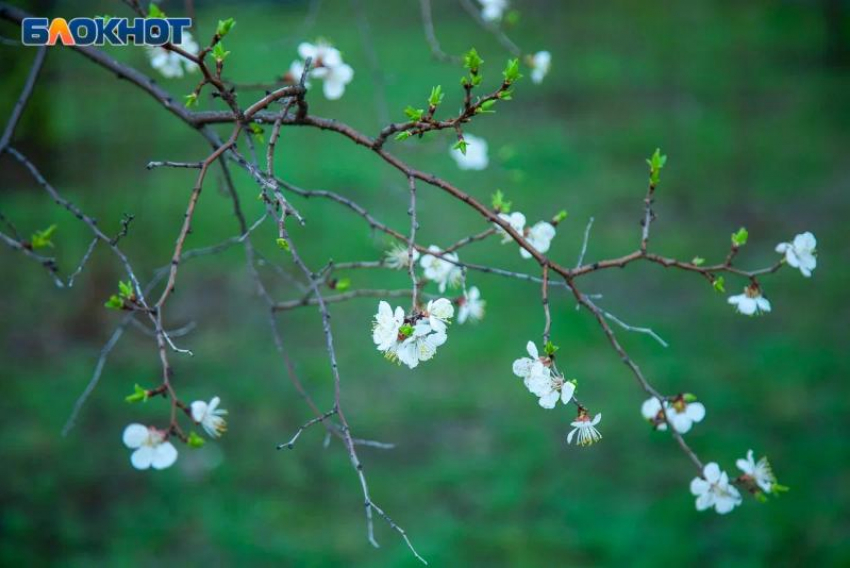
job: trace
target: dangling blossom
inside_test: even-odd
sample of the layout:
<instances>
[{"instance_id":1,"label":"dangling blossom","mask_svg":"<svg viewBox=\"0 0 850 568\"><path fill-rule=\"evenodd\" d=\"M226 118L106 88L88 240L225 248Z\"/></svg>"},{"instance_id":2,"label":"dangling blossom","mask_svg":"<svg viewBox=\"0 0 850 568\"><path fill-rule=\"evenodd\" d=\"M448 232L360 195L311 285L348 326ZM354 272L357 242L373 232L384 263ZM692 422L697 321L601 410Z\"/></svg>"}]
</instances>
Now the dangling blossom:
<instances>
[{"instance_id":1,"label":"dangling blossom","mask_svg":"<svg viewBox=\"0 0 850 568\"><path fill-rule=\"evenodd\" d=\"M693 401L692 395L679 395L671 401L664 401L663 412L662 406L658 399L654 397L646 400L643 404L641 410L642 415L660 431L666 431L667 427L666 415L678 433L683 434L689 432L693 424L702 421L706 412L703 404Z\"/></svg>"},{"instance_id":2,"label":"dangling blossom","mask_svg":"<svg viewBox=\"0 0 850 568\"><path fill-rule=\"evenodd\" d=\"M763 456L757 463L754 459L754 454L753 450L749 450L745 459L737 459L736 466L762 490L766 493L771 493L776 485L777 481L767 458Z\"/></svg>"},{"instance_id":3,"label":"dangling blossom","mask_svg":"<svg viewBox=\"0 0 850 568\"><path fill-rule=\"evenodd\" d=\"M694 478L690 485L690 491L696 498L696 510L701 511L714 507L717 513L722 514L728 513L741 504L742 500L739 490L730 484L726 472L722 472L717 463L711 462L704 466L702 477Z\"/></svg>"},{"instance_id":4,"label":"dangling blossom","mask_svg":"<svg viewBox=\"0 0 850 568\"><path fill-rule=\"evenodd\" d=\"M440 256L436 256L432 254L426 254L422 256L420 264L424 271L424 276L437 284L441 293L445 292L447 286L457 287L462 279L462 270L454 263L458 262L458 256L453 253L447 253ZM440 253L441 249L437 246L431 245L428 250L434 253Z\"/></svg>"},{"instance_id":5,"label":"dangling blossom","mask_svg":"<svg viewBox=\"0 0 850 568\"><path fill-rule=\"evenodd\" d=\"M554 373L551 366L551 359L540 357L536 345L530 340L527 345L528 358L521 358L514 361L512 370L515 375L523 379L526 387L531 393L538 397L540 406L547 409L553 409L560 399L564 404L568 404L571 400L575 391L575 382L567 381L563 377Z\"/></svg>"},{"instance_id":6,"label":"dangling blossom","mask_svg":"<svg viewBox=\"0 0 850 568\"><path fill-rule=\"evenodd\" d=\"M549 72L551 67L551 53L548 51L540 51L529 57L529 61L531 69L531 78L534 84L540 84Z\"/></svg>"},{"instance_id":7,"label":"dangling blossom","mask_svg":"<svg viewBox=\"0 0 850 568\"><path fill-rule=\"evenodd\" d=\"M289 79L293 82L298 82L303 74L306 60L311 57L311 68L305 80L305 86L310 87L309 83L306 79L311 78L323 80L323 93L328 100L338 100L343 96L346 85L353 80L354 71L352 67L343 62L340 51L324 41L320 41L315 44L304 42L298 46L298 53L301 59L293 61L289 70Z\"/></svg>"},{"instance_id":8,"label":"dangling blossom","mask_svg":"<svg viewBox=\"0 0 850 568\"><path fill-rule=\"evenodd\" d=\"M153 427L148 427L134 422L125 428L122 436L124 445L135 451L131 455L131 463L135 469L145 470L151 467L159 470L167 468L174 464L178 456L178 452L171 442L166 440L166 433Z\"/></svg>"},{"instance_id":9,"label":"dangling blossom","mask_svg":"<svg viewBox=\"0 0 850 568\"><path fill-rule=\"evenodd\" d=\"M198 68L197 64L189 60L177 53L161 47L148 46L146 49L152 67L161 73L165 78L178 78L183 77L184 73L194 73ZM188 31L184 31L182 43L174 45L193 55L199 54L199 46Z\"/></svg>"},{"instance_id":10,"label":"dangling blossom","mask_svg":"<svg viewBox=\"0 0 850 568\"><path fill-rule=\"evenodd\" d=\"M464 295L457 300L458 306L458 323L463 324L467 321L479 321L484 317L485 311L486 301L481 299L480 289L472 285Z\"/></svg>"},{"instance_id":11,"label":"dangling blossom","mask_svg":"<svg viewBox=\"0 0 850 568\"><path fill-rule=\"evenodd\" d=\"M470 134L464 134L464 140L466 143L465 153L458 148L450 147L450 154L461 170L482 170L488 167L489 163L488 152L488 144L484 139Z\"/></svg>"},{"instance_id":12,"label":"dangling blossom","mask_svg":"<svg viewBox=\"0 0 850 568\"><path fill-rule=\"evenodd\" d=\"M397 306L394 312L387 301L380 301L378 310L373 325L373 340L376 345L378 350L385 353L398 342L400 329L404 322L405 314L403 308Z\"/></svg>"},{"instance_id":13,"label":"dangling blossom","mask_svg":"<svg viewBox=\"0 0 850 568\"><path fill-rule=\"evenodd\" d=\"M437 348L445 343L447 339L446 333L442 332L434 332L430 324L425 321L420 321L413 329L412 334L399 344L395 349L394 353L398 360L406 365L411 369L417 367L420 361L426 361L431 359L436 354Z\"/></svg>"},{"instance_id":14,"label":"dangling blossom","mask_svg":"<svg viewBox=\"0 0 850 568\"><path fill-rule=\"evenodd\" d=\"M479 0L482 7L481 15L484 20L490 22L496 22L502 19L503 15L509 4L508 0Z\"/></svg>"},{"instance_id":15,"label":"dangling blossom","mask_svg":"<svg viewBox=\"0 0 850 568\"><path fill-rule=\"evenodd\" d=\"M785 260L791 267L798 268L804 277L810 277L817 264L816 253L817 242L815 236L810 232L806 232L801 234L796 235L791 243L779 243L775 251L785 255Z\"/></svg>"},{"instance_id":16,"label":"dangling blossom","mask_svg":"<svg viewBox=\"0 0 850 568\"><path fill-rule=\"evenodd\" d=\"M226 420L222 417L227 415L227 411L218 407L220 403L220 398L216 396L211 399L209 403L202 401L195 401L191 403L190 407L193 420L201 425L208 435L214 438L220 437L227 429Z\"/></svg>"},{"instance_id":17,"label":"dangling blossom","mask_svg":"<svg viewBox=\"0 0 850 568\"><path fill-rule=\"evenodd\" d=\"M426 315L432 330L436 332L445 333L447 326L454 314L454 307L449 299L443 298L429 301L426 310Z\"/></svg>"},{"instance_id":18,"label":"dangling blossom","mask_svg":"<svg viewBox=\"0 0 850 568\"><path fill-rule=\"evenodd\" d=\"M598 414L591 420L589 415L584 408L580 408L578 418L570 425L574 427L569 433L567 437L567 444L571 443L574 435L577 433L577 445L582 446L586 446L591 445L601 439L602 435L595 427L601 420L601 413Z\"/></svg>"},{"instance_id":19,"label":"dangling blossom","mask_svg":"<svg viewBox=\"0 0 850 568\"><path fill-rule=\"evenodd\" d=\"M419 259L420 253L415 249L412 250L412 255L411 257L409 248L398 244L391 247L384 255L384 265L392 269L405 269L409 268L411 258L414 263Z\"/></svg>"},{"instance_id":20,"label":"dangling blossom","mask_svg":"<svg viewBox=\"0 0 850 568\"><path fill-rule=\"evenodd\" d=\"M749 316L757 315L770 312L771 308L770 302L762 296L760 287L754 283L745 287L743 294L736 295L728 297L728 303L734 305L737 312Z\"/></svg>"}]
</instances>

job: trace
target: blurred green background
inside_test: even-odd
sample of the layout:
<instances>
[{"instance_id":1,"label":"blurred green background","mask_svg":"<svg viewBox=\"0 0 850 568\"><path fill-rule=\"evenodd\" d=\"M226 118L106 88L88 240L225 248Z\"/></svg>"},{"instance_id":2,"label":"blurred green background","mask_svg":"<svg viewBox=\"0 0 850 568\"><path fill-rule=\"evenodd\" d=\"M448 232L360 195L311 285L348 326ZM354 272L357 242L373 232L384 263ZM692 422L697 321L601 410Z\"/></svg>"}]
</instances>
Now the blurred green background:
<instances>
[{"instance_id":1,"label":"blurred green background","mask_svg":"<svg viewBox=\"0 0 850 568\"><path fill-rule=\"evenodd\" d=\"M550 253L559 263L574 264L588 217L595 217L587 260L618 256L637 247L646 175L644 159L659 145L669 157L658 194L652 249L682 258L723 259L733 230L746 225L751 235L738 264L757 268L775 261L774 245L808 229L818 237L820 260L812 280L786 269L762 282L775 310L760 319L740 317L701 277L638 264L580 280L583 291L605 294L598 304L632 324L650 326L671 343L666 350L644 335L618 332L624 345L660 391L697 393L709 414L686 438L702 458L735 473L734 460L751 448L770 457L779 478L792 491L763 505L749 499L730 516L696 512L687 485L696 472L669 436L649 430L638 412L644 397L591 318L561 290L553 292L553 334L564 369L579 380L580 399L602 415L603 442L584 450L564 443L574 409L542 410L511 373L511 363L543 328L538 286L475 273L469 276L488 302L487 318L478 325L454 326L436 358L412 372L386 363L372 346L368 327L378 301L366 299L332 306L345 409L356 435L398 443L394 450L360 450L375 501L406 529L422 555L437 566L718 564L729 566L850 564L847 323L850 88L847 3L795 1L570 2L514 1L521 19L507 32L526 51L551 50L553 70L541 86L523 80L511 101L467 128L490 142L491 166L484 172L460 172L448 155L449 133L388 147L415 167L439 174L483 201L498 187L533 221L568 209ZM173 355L176 389L187 400L221 395L231 429L220 441L193 452L181 445L178 464L164 472L134 471L120 437L127 422L166 422L168 405L160 400L132 406L122 402L135 383L157 385L159 369L153 340L131 328L111 356L98 386L68 438L59 433L120 315L101 308L123 274L112 256L100 247L73 289L57 290L38 265L5 248L0 251L0 563L7 565L418 565L397 534L376 520L380 550L366 543L360 487L338 440L324 450L322 429L307 430L292 453L275 451L311 415L286 377L245 267L243 248L186 263L168 311L169 326L198 325L180 344L195 351L194 358ZM123 246L145 278L167 263L196 172L188 170L144 170L148 160L200 160L209 152L200 137L139 91L64 48L54 48L14 142L59 189L114 234L124 211L137 217ZM432 85L444 85L447 114L460 103L459 68L432 60L424 35L417 2L324 1L315 14L305 2L198 2L197 28L206 39L218 18L236 17L226 75L240 82L267 81L287 71L299 41L328 37L356 71L343 99L332 103L311 92L311 111L375 134L384 114L401 121L406 104L422 105ZM405 180L375 156L332 133L288 128L277 147L278 172L297 185L342 192L403 232L408 225ZM59 266L69 274L88 245L87 229L51 202L12 159L0 157L0 209L25 235L56 222ZM333 202L292 200L309 221L292 232L309 264L379 258L388 241ZM332 385L317 311L312 307L278 317L297 370L322 408L332 404ZM508 53L453 0L433 0L436 32L445 50L456 54L475 45L485 60L485 87L495 86ZM487 227L480 218L430 186L419 191L420 243L444 245ZM191 248L217 243L239 231L217 172L207 180L189 242ZM1 45L0 100L5 117L15 101L33 56L32 49ZM531 272L516 251L493 240L464 249L460 259ZM18 3L43 15L130 14L120 2ZM355 287L406 287L404 273L349 273ZM266 225L255 234L261 250L288 273L296 271ZM255 184L241 170L235 177L249 219L262 214ZM277 299L296 298L299 292L269 268L262 275ZM143 49L109 47L108 53L151 74ZM195 87L193 78L159 81L179 98ZM171 15L183 14L183 3L169 0L162 7ZM0 22L0 36L18 37L18 28ZM727 291L737 294L745 282L727 278ZM262 93L242 93L243 106Z\"/></svg>"}]
</instances>

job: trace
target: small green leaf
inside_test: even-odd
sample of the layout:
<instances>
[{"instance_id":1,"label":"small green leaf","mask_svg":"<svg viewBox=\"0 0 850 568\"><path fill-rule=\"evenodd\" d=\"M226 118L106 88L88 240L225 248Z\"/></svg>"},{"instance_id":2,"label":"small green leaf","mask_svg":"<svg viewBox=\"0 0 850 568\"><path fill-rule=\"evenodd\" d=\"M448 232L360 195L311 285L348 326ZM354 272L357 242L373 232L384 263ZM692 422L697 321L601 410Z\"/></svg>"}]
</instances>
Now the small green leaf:
<instances>
[{"instance_id":1,"label":"small green leaf","mask_svg":"<svg viewBox=\"0 0 850 568\"><path fill-rule=\"evenodd\" d=\"M151 2L149 5L148 18L164 18L166 17L165 13L161 10L157 4Z\"/></svg>"},{"instance_id":2,"label":"small green leaf","mask_svg":"<svg viewBox=\"0 0 850 568\"><path fill-rule=\"evenodd\" d=\"M495 113L495 110L492 109L496 102L495 98L490 100L487 100L481 103L476 112L479 113Z\"/></svg>"},{"instance_id":3,"label":"small green leaf","mask_svg":"<svg viewBox=\"0 0 850 568\"><path fill-rule=\"evenodd\" d=\"M725 280L723 276L718 276L712 283L713 287L716 291L721 293L725 293Z\"/></svg>"},{"instance_id":4,"label":"small green leaf","mask_svg":"<svg viewBox=\"0 0 850 568\"><path fill-rule=\"evenodd\" d=\"M43 230L37 231L32 234L30 242L32 249L36 250L44 248L53 248L54 244L52 238L57 229L57 225L54 224Z\"/></svg>"},{"instance_id":5,"label":"small green leaf","mask_svg":"<svg viewBox=\"0 0 850 568\"><path fill-rule=\"evenodd\" d=\"M202 447L206 442L205 440L193 431L191 431L188 436L187 440L187 444L191 447L196 449Z\"/></svg>"},{"instance_id":6,"label":"small green leaf","mask_svg":"<svg viewBox=\"0 0 850 568\"><path fill-rule=\"evenodd\" d=\"M650 183L653 185L657 185L660 180L660 172L666 164L667 156L661 154L660 148L657 148L651 157L646 161L650 167Z\"/></svg>"},{"instance_id":7,"label":"small green leaf","mask_svg":"<svg viewBox=\"0 0 850 568\"><path fill-rule=\"evenodd\" d=\"M477 74L472 77L471 82L472 86L477 86L481 84L483 80L483 76L481 74Z\"/></svg>"},{"instance_id":8,"label":"small green leaf","mask_svg":"<svg viewBox=\"0 0 850 568\"><path fill-rule=\"evenodd\" d=\"M552 341L548 341L544 347L544 352L550 357L554 356L554 355L559 349L559 347L553 344Z\"/></svg>"},{"instance_id":9,"label":"small green leaf","mask_svg":"<svg viewBox=\"0 0 850 568\"><path fill-rule=\"evenodd\" d=\"M398 133L395 137L396 140L404 140L410 137L411 133L407 131L403 131Z\"/></svg>"},{"instance_id":10,"label":"small green leaf","mask_svg":"<svg viewBox=\"0 0 850 568\"><path fill-rule=\"evenodd\" d=\"M689 403L695 402L698 400L696 396L694 394L690 393L685 393L682 395L684 402Z\"/></svg>"},{"instance_id":11,"label":"small green leaf","mask_svg":"<svg viewBox=\"0 0 850 568\"><path fill-rule=\"evenodd\" d=\"M512 100L512 94L513 94L512 90L508 89L505 90L500 92L498 96L501 100L508 101Z\"/></svg>"},{"instance_id":12,"label":"small green leaf","mask_svg":"<svg viewBox=\"0 0 850 568\"><path fill-rule=\"evenodd\" d=\"M103 305L109 309L120 310L124 308L124 303L122 299L117 295L111 295L108 301Z\"/></svg>"},{"instance_id":13,"label":"small green leaf","mask_svg":"<svg viewBox=\"0 0 850 568\"><path fill-rule=\"evenodd\" d=\"M560 210L553 218L553 220L554 224L558 224L567 218L568 214L566 210Z\"/></svg>"},{"instance_id":14,"label":"small green leaf","mask_svg":"<svg viewBox=\"0 0 850 568\"><path fill-rule=\"evenodd\" d=\"M464 67L470 70L473 75L477 74L479 68L484 61L480 57L475 48L471 48L463 57L464 61Z\"/></svg>"},{"instance_id":15,"label":"small green leaf","mask_svg":"<svg viewBox=\"0 0 850 568\"><path fill-rule=\"evenodd\" d=\"M520 73L519 59L515 57L515 59L508 60L507 64L503 72L505 83L511 84L523 77Z\"/></svg>"},{"instance_id":16,"label":"small green leaf","mask_svg":"<svg viewBox=\"0 0 850 568\"><path fill-rule=\"evenodd\" d=\"M264 135L263 137L264 130L260 126L255 123L251 123L249 127L251 133L260 144L264 143Z\"/></svg>"},{"instance_id":17,"label":"small green leaf","mask_svg":"<svg viewBox=\"0 0 850 568\"><path fill-rule=\"evenodd\" d=\"M130 299L134 298L134 291L132 285L130 281L124 282L120 280L118 284L119 290L119 294L121 298Z\"/></svg>"},{"instance_id":18,"label":"small green leaf","mask_svg":"<svg viewBox=\"0 0 850 568\"><path fill-rule=\"evenodd\" d=\"M468 144L465 140L462 139L457 141L457 142L453 147L453 149L460 150L463 155L466 155L466 151Z\"/></svg>"},{"instance_id":19,"label":"small green leaf","mask_svg":"<svg viewBox=\"0 0 850 568\"><path fill-rule=\"evenodd\" d=\"M133 393L125 397L125 401L129 403L145 402L148 398L147 390L143 388L139 385L135 383L134 391Z\"/></svg>"},{"instance_id":20,"label":"small green leaf","mask_svg":"<svg viewBox=\"0 0 850 568\"><path fill-rule=\"evenodd\" d=\"M230 51L226 51L223 46L222 42L218 42L214 47L211 53L217 62L222 62L230 53Z\"/></svg>"},{"instance_id":21,"label":"small green leaf","mask_svg":"<svg viewBox=\"0 0 850 568\"><path fill-rule=\"evenodd\" d=\"M219 20L218 22L216 34L221 38L225 37L232 29L236 23L233 17L223 20Z\"/></svg>"},{"instance_id":22,"label":"small green leaf","mask_svg":"<svg viewBox=\"0 0 850 568\"><path fill-rule=\"evenodd\" d=\"M763 492L759 491L757 491L757 492L753 494L755 499L761 503L766 503L768 500L766 496Z\"/></svg>"},{"instance_id":23,"label":"small green leaf","mask_svg":"<svg viewBox=\"0 0 850 568\"><path fill-rule=\"evenodd\" d=\"M413 333L414 329L412 325L408 324L403 324L399 329L399 333L404 336L406 337L410 337Z\"/></svg>"},{"instance_id":24,"label":"small green leaf","mask_svg":"<svg viewBox=\"0 0 850 568\"><path fill-rule=\"evenodd\" d=\"M291 249L287 240L283 238L277 238L276 241L276 245L283 250L288 251Z\"/></svg>"},{"instance_id":25,"label":"small green leaf","mask_svg":"<svg viewBox=\"0 0 850 568\"><path fill-rule=\"evenodd\" d=\"M413 121L417 121L421 120L421 119L424 114L424 109L416 109L411 106L407 106L403 112Z\"/></svg>"},{"instance_id":26,"label":"small green leaf","mask_svg":"<svg viewBox=\"0 0 850 568\"><path fill-rule=\"evenodd\" d=\"M737 248L746 244L748 239L748 232L746 228L742 227L739 230L731 235L731 241L733 246Z\"/></svg>"},{"instance_id":27,"label":"small green leaf","mask_svg":"<svg viewBox=\"0 0 850 568\"><path fill-rule=\"evenodd\" d=\"M198 105L198 97L197 93L192 93L185 96L185 100L184 107L189 108Z\"/></svg>"},{"instance_id":28,"label":"small green leaf","mask_svg":"<svg viewBox=\"0 0 850 568\"><path fill-rule=\"evenodd\" d=\"M335 289L338 291L342 292L350 288L352 283L350 278L346 277L340 279L336 282Z\"/></svg>"},{"instance_id":29,"label":"small green leaf","mask_svg":"<svg viewBox=\"0 0 850 568\"><path fill-rule=\"evenodd\" d=\"M696 266L700 266L704 264L705 260L704 258L697 256L692 259L692 263Z\"/></svg>"},{"instance_id":30,"label":"small green leaf","mask_svg":"<svg viewBox=\"0 0 850 568\"><path fill-rule=\"evenodd\" d=\"M771 488L773 493L782 493L790 491L790 487L782 485L778 483L774 483Z\"/></svg>"},{"instance_id":31,"label":"small green leaf","mask_svg":"<svg viewBox=\"0 0 850 568\"><path fill-rule=\"evenodd\" d=\"M503 193L501 190L497 190L492 196L492 202L493 209L501 213L510 213L512 202L506 201Z\"/></svg>"},{"instance_id":32,"label":"small green leaf","mask_svg":"<svg viewBox=\"0 0 850 568\"><path fill-rule=\"evenodd\" d=\"M443 101L444 95L442 92L441 85L438 85L434 87L433 86L428 100L429 105L435 107L439 105Z\"/></svg>"}]
</instances>

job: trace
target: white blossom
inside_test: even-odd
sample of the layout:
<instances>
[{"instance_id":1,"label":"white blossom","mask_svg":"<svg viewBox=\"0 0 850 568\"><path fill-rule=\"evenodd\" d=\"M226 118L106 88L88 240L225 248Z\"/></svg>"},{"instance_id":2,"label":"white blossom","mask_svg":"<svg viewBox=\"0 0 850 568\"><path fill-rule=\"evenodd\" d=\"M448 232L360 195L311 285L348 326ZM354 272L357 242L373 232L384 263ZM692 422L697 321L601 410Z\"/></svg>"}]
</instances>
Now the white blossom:
<instances>
[{"instance_id":1,"label":"white blossom","mask_svg":"<svg viewBox=\"0 0 850 568\"><path fill-rule=\"evenodd\" d=\"M404 322L405 314L403 308L397 307L394 312L387 301L380 301L378 311L375 317L373 325L373 333L372 338L379 351L386 352L398 342L398 337L400 329Z\"/></svg>"},{"instance_id":2,"label":"white blossom","mask_svg":"<svg viewBox=\"0 0 850 568\"><path fill-rule=\"evenodd\" d=\"M184 73L194 73L198 68L197 64L185 58L181 55L173 51L160 47L149 46L146 49L152 67L161 73L165 78L178 78L183 77ZM176 46L193 55L197 55L199 51L199 46L194 40L189 32L183 31L183 41Z\"/></svg>"},{"instance_id":3,"label":"white blossom","mask_svg":"<svg viewBox=\"0 0 850 568\"><path fill-rule=\"evenodd\" d=\"M816 255L816 248L817 244L815 236L810 232L806 232L801 234L796 235L791 243L781 243L777 245L776 251L785 255L786 262L791 266L799 269L803 276L810 277L812 272L816 267L817 262Z\"/></svg>"},{"instance_id":4,"label":"white blossom","mask_svg":"<svg viewBox=\"0 0 850 568\"><path fill-rule=\"evenodd\" d=\"M538 397L540 406L547 409L553 409L559 399L566 405L570 402L575 390L575 384L553 373L546 360L540 357L536 345L530 340L527 345L528 358L521 358L514 361L512 369L514 374L524 380L524 384L531 393Z\"/></svg>"},{"instance_id":5,"label":"white blossom","mask_svg":"<svg viewBox=\"0 0 850 568\"><path fill-rule=\"evenodd\" d=\"M540 84L548 73L551 66L551 53L548 51L539 51L530 57L532 70L531 73L531 78L534 84Z\"/></svg>"},{"instance_id":6,"label":"white blossom","mask_svg":"<svg viewBox=\"0 0 850 568\"><path fill-rule=\"evenodd\" d=\"M479 321L484 317L485 311L486 301L481 299L480 291L477 287L473 286L458 300L458 323L463 324L467 321Z\"/></svg>"},{"instance_id":7,"label":"white blossom","mask_svg":"<svg viewBox=\"0 0 850 568\"><path fill-rule=\"evenodd\" d=\"M439 257L432 254L426 254L422 256L420 264L424 271L424 276L428 279L438 284L440 293L444 293L448 285L455 287L459 284L462 277L462 271L457 265L453 263L458 261L458 256L453 253L447 253ZM438 253L442 251L438 246L431 245L428 250L434 253Z\"/></svg>"},{"instance_id":8,"label":"white blossom","mask_svg":"<svg viewBox=\"0 0 850 568\"><path fill-rule=\"evenodd\" d=\"M420 361L425 361L429 360L436 354L437 348L446 342L448 336L443 332L433 332L431 325L424 320L417 323L411 335L395 347L394 353L398 360L406 365L411 369L417 367Z\"/></svg>"},{"instance_id":9,"label":"white blossom","mask_svg":"<svg viewBox=\"0 0 850 568\"><path fill-rule=\"evenodd\" d=\"M540 221L526 231L525 238L538 252L543 253L547 252L550 248L551 240L556 236L556 228L551 224L544 221ZM520 253L522 257L527 259L532 257L531 253L524 248L520 248Z\"/></svg>"},{"instance_id":10,"label":"white blossom","mask_svg":"<svg viewBox=\"0 0 850 568\"><path fill-rule=\"evenodd\" d=\"M177 460L178 452L172 443L166 440L165 433L155 428L134 423L127 426L123 432L123 443L129 448L135 450L131 455L131 463L135 469L144 470L152 467L159 470L170 467Z\"/></svg>"},{"instance_id":11,"label":"white blossom","mask_svg":"<svg viewBox=\"0 0 850 568\"><path fill-rule=\"evenodd\" d=\"M226 422L223 416L228 414L226 410L218 408L221 399L217 396L211 399L209 403L202 401L195 401L191 403L190 407L193 420L201 425L208 435L214 438L219 437L226 431L227 427Z\"/></svg>"},{"instance_id":12,"label":"white blossom","mask_svg":"<svg viewBox=\"0 0 850 568\"><path fill-rule=\"evenodd\" d=\"M667 425L665 414L678 433L685 434L692 428L693 423L702 421L705 415L705 408L703 404L698 402L687 402L682 395L671 401L665 401L663 406L664 412L662 412L662 406L658 399L654 397L648 399L642 404L641 411L643 417L652 423L659 431L666 431Z\"/></svg>"},{"instance_id":13,"label":"white blossom","mask_svg":"<svg viewBox=\"0 0 850 568\"><path fill-rule=\"evenodd\" d=\"M397 244L390 248L385 254L384 259L384 263L388 268L395 269L408 269L411 258L410 251L408 247ZM412 259L415 263L419 258L420 254L416 249L412 249Z\"/></svg>"},{"instance_id":14,"label":"white blossom","mask_svg":"<svg viewBox=\"0 0 850 568\"><path fill-rule=\"evenodd\" d=\"M499 217L510 225L515 231L521 235L523 235L527 218L520 212L515 212L510 214L500 213ZM496 231L502 236L502 245L510 242L514 239L500 226L495 224Z\"/></svg>"},{"instance_id":15,"label":"white blossom","mask_svg":"<svg viewBox=\"0 0 850 568\"><path fill-rule=\"evenodd\" d=\"M757 463L754 459L754 454L753 450L749 450L745 459L738 459L735 464L744 474L748 476L766 493L771 493L777 482L776 478L766 457L762 457Z\"/></svg>"},{"instance_id":16,"label":"white blossom","mask_svg":"<svg viewBox=\"0 0 850 568\"><path fill-rule=\"evenodd\" d=\"M567 444L571 443L574 435L577 433L577 445L582 446L588 446L598 441L602 436L595 426L601 421L601 413L598 414L591 420L587 412L581 411L576 421L572 422L573 430L570 431L567 437Z\"/></svg>"},{"instance_id":17,"label":"white blossom","mask_svg":"<svg viewBox=\"0 0 850 568\"><path fill-rule=\"evenodd\" d=\"M466 143L466 149L464 154L459 148L450 147L450 154L456 162L459 168L463 170L483 170L489 165L488 150L488 144L484 139L468 134L464 134L464 139Z\"/></svg>"},{"instance_id":18,"label":"white blossom","mask_svg":"<svg viewBox=\"0 0 850 568\"><path fill-rule=\"evenodd\" d=\"M298 82L304 71L304 65L307 58L311 58L311 69L305 81L305 86L310 87L307 78L321 79L323 83L323 93L328 100L338 100L343 96L346 85L353 80L354 72L352 67L343 62L340 51L326 42L321 41L315 44L304 42L298 46L298 53L302 60L294 60L289 69L290 79L294 82Z\"/></svg>"},{"instance_id":19,"label":"white blossom","mask_svg":"<svg viewBox=\"0 0 850 568\"><path fill-rule=\"evenodd\" d=\"M702 511L714 507L718 514L727 514L742 502L741 496L738 490L730 484L727 474L721 471L717 463L711 462L704 466L702 477L695 478L691 481L690 490L693 495L697 496L696 507L698 511Z\"/></svg>"},{"instance_id":20,"label":"white blossom","mask_svg":"<svg viewBox=\"0 0 850 568\"><path fill-rule=\"evenodd\" d=\"M749 316L771 312L771 307L770 302L762 296L760 288L754 285L750 285L744 288L744 293L728 297L728 303L734 305L737 312Z\"/></svg>"},{"instance_id":21,"label":"white blossom","mask_svg":"<svg viewBox=\"0 0 850 568\"><path fill-rule=\"evenodd\" d=\"M454 307L449 299L443 298L435 300L430 300L427 305L426 312L431 329L436 332L445 333L449 321L454 315Z\"/></svg>"},{"instance_id":22,"label":"white blossom","mask_svg":"<svg viewBox=\"0 0 850 568\"><path fill-rule=\"evenodd\" d=\"M481 16L484 20L490 22L495 22L501 20L505 11L509 4L508 0L478 0L482 6Z\"/></svg>"}]
</instances>

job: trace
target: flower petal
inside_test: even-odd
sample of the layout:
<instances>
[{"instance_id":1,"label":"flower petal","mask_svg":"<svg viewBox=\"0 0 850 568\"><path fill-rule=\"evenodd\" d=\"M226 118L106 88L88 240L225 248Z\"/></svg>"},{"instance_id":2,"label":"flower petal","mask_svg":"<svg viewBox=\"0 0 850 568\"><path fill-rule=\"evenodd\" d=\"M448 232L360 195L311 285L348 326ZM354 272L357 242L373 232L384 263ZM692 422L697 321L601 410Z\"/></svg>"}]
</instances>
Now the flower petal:
<instances>
[{"instance_id":1,"label":"flower petal","mask_svg":"<svg viewBox=\"0 0 850 568\"><path fill-rule=\"evenodd\" d=\"M154 448L153 457L151 464L153 468L159 470L167 468L174 464L178 456L178 452L171 442L165 441Z\"/></svg>"},{"instance_id":2,"label":"flower petal","mask_svg":"<svg viewBox=\"0 0 850 568\"><path fill-rule=\"evenodd\" d=\"M125 446L132 449L139 448L149 437L149 428L139 423L134 423L129 425L124 429L122 438Z\"/></svg>"}]
</instances>

